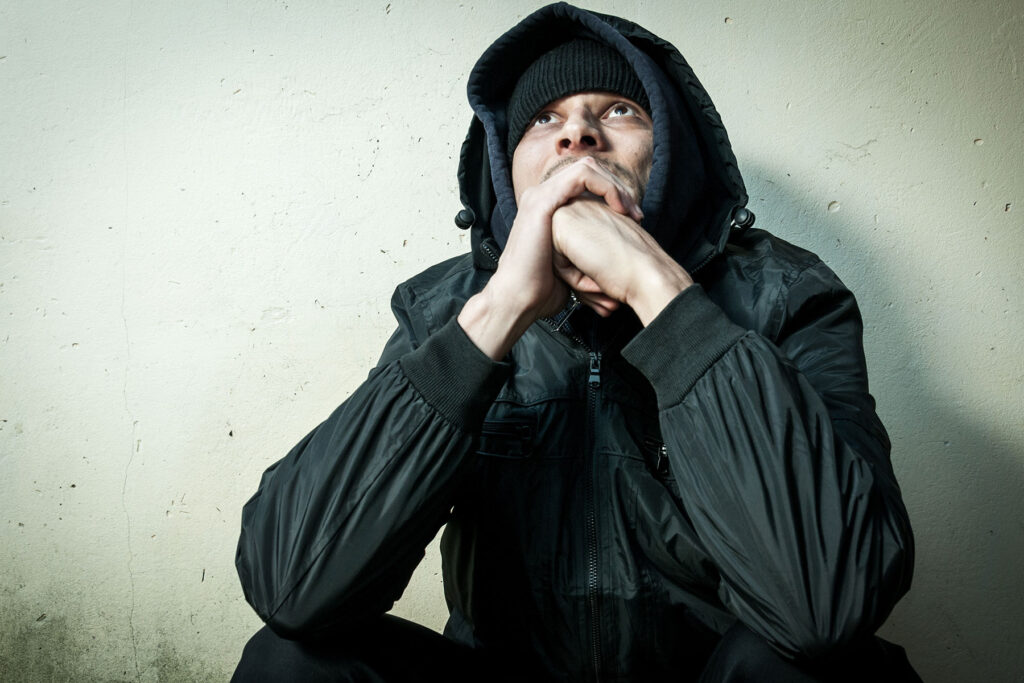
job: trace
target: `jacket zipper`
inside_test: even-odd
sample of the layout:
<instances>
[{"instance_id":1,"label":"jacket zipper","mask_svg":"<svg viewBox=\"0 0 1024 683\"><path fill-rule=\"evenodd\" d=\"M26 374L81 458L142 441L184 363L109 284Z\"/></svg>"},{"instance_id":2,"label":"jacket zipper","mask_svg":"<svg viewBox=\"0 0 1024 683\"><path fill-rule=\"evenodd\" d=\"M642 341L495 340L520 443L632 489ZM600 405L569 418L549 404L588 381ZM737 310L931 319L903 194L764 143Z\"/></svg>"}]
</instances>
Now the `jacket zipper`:
<instances>
[{"instance_id":1,"label":"jacket zipper","mask_svg":"<svg viewBox=\"0 0 1024 683\"><path fill-rule=\"evenodd\" d=\"M595 470L593 453L596 449L596 415L597 393L600 389L601 381L602 352L595 351L574 331L560 324L556 326L552 320L546 320L556 334L564 334L588 351L587 402L587 424L588 448L585 453L585 537L587 570L587 594L586 599L588 616L591 626L591 644L595 682L600 683L602 662L598 570L598 543L596 523L596 507L594 486Z\"/></svg>"},{"instance_id":2,"label":"jacket zipper","mask_svg":"<svg viewBox=\"0 0 1024 683\"><path fill-rule=\"evenodd\" d=\"M587 452L585 489L587 561L587 603L591 626L591 639L595 680L600 683L602 662L598 573L598 543L596 523L596 506L594 486L595 470L593 455L596 449L596 415L597 393L601 388L601 352L589 351L588 396L588 424L589 448Z\"/></svg>"},{"instance_id":3,"label":"jacket zipper","mask_svg":"<svg viewBox=\"0 0 1024 683\"><path fill-rule=\"evenodd\" d=\"M485 253L493 262L496 267L499 261L499 255L493 251L489 245L485 242L481 242L480 247Z\"/></svg>"},{"instance_id":4,"label":"jacket zipper","mask_svg":"<svg viewBox=\"0 0 1024 683\"><path fill-rule=\"evenodd\" d=\"M562 328L579 304L567 311L561 322L557 324L552 319L545 319L554 332L564 334L588 351L589 364L588 387L588 432L590 447L587 452L585 494L587 561L587 604L591 627L591 642L595 682L600 683L602 662L598 570L598 544L596 522L596 507L594 485L595 471L592 453L596 448L596 402L601 383L601 353L593 351L575 332ZM667 470L667 448L663 443L658 450L657 471ZM718 253L716 252L695 266L690 272L694 274L703 269ZM497 263L498 257L483 245L486 253Z\"/></svg>"}]
</instances>

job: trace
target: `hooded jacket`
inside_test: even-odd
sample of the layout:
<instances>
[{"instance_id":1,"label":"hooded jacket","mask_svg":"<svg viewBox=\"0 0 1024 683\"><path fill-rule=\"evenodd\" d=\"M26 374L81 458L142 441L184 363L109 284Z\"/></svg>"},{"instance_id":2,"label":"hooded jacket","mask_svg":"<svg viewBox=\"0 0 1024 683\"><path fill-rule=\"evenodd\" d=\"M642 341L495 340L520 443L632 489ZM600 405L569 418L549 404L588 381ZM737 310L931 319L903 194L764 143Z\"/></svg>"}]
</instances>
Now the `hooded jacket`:
<instances>
[{"instance_id":1,"label":"hooded jacket","mask_svg":"<svg viewBox=\"0 0 1024 683\"><path fill-rule=\"evenodd\" d=\"M747 197L725 130L707 94L675 47L630 22L557 3L534 12L491 46L472 71L468 90L475 115L462 151L458 175L463 206L455 221L472 232L472 253L438 264L397 287L391 304L399 325L366 381L283 459L269 468L244 509L236 562L246 599L275 632L295 639L357 624L391 609L440 526L445 593L450 613L445 635L521 666L533 680L695 680L720 635L738 619L789 659L819 660L874 632L909 586L914 552L909 524L889 459L889 442L868 391L860 316L853 296L816 256L748 226ZM645 226L697 280L644 329L627 309L604 321L584 308L533 324L502 363L490 360L471 343L454 319L467 299L486 285L516 213L505 148L505 101L519 73L540 53L577 35L612 44L637 71L651 102L655 144L651 178L643 204Z\"/></svg>"}]
</instances>

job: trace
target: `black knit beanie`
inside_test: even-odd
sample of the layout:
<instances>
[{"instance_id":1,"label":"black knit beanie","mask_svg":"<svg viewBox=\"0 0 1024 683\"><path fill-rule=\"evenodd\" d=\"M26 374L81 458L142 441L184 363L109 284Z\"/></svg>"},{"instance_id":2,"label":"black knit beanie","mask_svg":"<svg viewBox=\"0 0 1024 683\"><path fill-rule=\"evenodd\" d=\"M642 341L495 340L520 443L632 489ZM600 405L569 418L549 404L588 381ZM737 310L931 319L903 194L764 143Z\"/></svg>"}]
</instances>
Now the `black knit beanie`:
<instances>
[{"instance_id":1,"label":"black knit beanie","mask_svg":"<svg viewBox=\"0 0 1024 683\"><path fill-rule=\"evenodd\" d=\"M531 119L545 105L564 96L587 91L603 91L615 93L634 101L650 113L650 105L645 91L634 70L616 50L608 45L587 39L576 39L556 47L542 55L525 70L518 80L507 105L508 136L507 141L507 153L510 160Z\"/></svg>"}]
</instances>

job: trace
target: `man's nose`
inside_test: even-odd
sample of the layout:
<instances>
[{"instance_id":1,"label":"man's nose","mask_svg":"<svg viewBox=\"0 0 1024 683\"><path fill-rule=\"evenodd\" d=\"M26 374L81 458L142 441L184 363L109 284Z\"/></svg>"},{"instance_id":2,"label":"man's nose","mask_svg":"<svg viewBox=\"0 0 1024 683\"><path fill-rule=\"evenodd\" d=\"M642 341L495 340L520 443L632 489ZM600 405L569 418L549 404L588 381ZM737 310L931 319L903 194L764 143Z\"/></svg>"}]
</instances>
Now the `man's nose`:
<instances>
[{"instance_id":1,"label":"man's nose","mask_svg":"<svg viewBox=\"0 0 1024 683\"><path fill-rule=\"evenodd\" d=\"M562 128L562 133L558 141L558 145L561 151L568 152L593 151L604 149L605 141L600 129L600 125L589 111L580 109L570 113Z\"/></svg>"}]
</instances>

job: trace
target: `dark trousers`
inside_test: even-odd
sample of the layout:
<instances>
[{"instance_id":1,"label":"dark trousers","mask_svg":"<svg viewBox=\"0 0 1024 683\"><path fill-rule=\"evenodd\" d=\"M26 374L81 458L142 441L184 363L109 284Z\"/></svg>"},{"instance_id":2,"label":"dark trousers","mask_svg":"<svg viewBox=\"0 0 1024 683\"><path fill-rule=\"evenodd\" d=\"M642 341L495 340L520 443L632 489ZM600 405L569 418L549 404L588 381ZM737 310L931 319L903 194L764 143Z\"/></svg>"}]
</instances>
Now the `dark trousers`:
<instances>
[{"instance_id":1,"label":"dark trousers","mask_svg":"<svg viewBox=\"0 0 1024 683\"><path fill-rule=\"evenodd\" d=\"M385 616L378 621L345 636L319 642L294 641L281 638L264 626L246 645L231 683L248 683L301 681L307 683L430 683L441 681L517 682L534 683L537 678L514 671L515 663L490 661L480 652L454 642L422 626L391 616ZM781 657L760 638L738 623L723 636L706 665L698 683L920 683L901 648L878 638L874 638L842 661L814 670L800 668Z\"/></svg>"}]
</instances>

